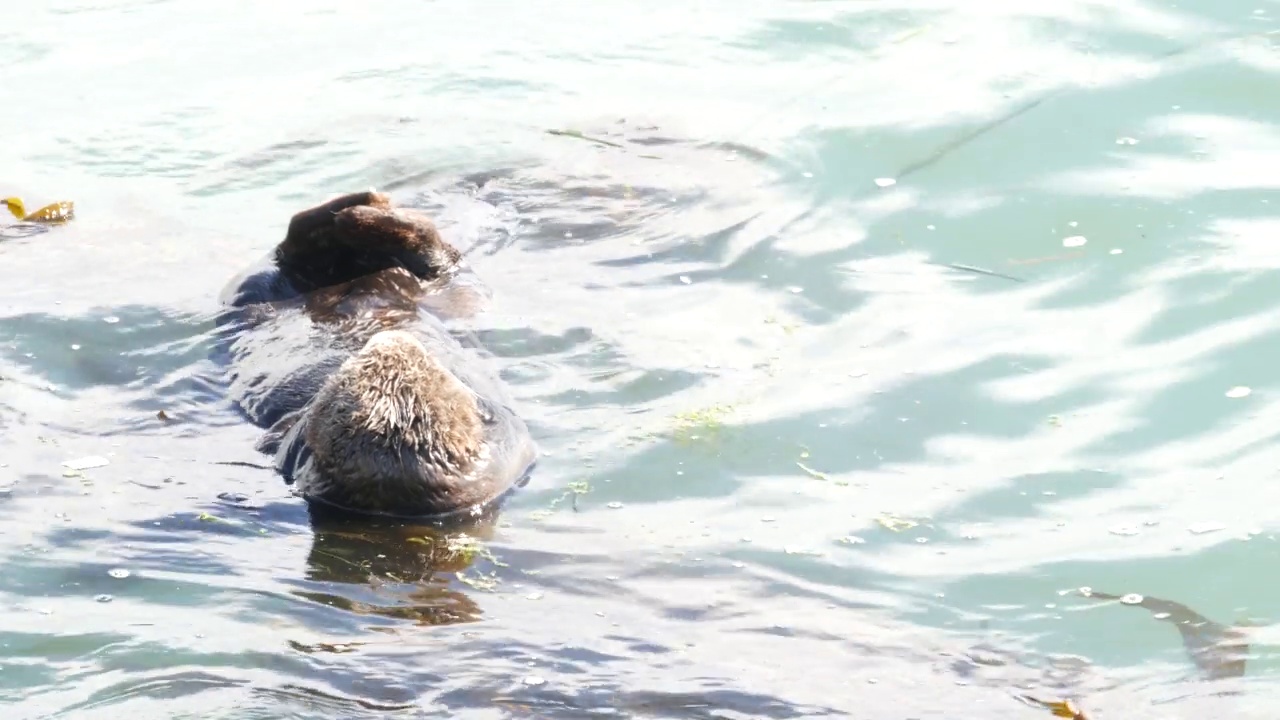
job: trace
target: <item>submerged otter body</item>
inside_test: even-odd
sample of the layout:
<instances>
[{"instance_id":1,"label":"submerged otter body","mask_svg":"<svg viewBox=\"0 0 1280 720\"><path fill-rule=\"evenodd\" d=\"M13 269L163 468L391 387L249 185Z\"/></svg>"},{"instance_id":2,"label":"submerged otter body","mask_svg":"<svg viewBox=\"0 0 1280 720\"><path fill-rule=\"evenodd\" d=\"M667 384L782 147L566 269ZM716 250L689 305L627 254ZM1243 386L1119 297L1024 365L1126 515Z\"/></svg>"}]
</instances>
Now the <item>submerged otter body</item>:
<instances>
[{"instance_id":1,"label":"submerged otter body","mask_svg":"<svg viewBox=\"0 0 1280 720\"><path fill-rule=\"evenodd\" d=\"M266 431L257 448L274 456L276 469L305 499L363 513L418 518L476 512L528 480L537 450L525 423L515 413L504 386L476 348L464 347L437 316L435 306L459 310L454 292L460 257L425 218L389 208L384 196L358 193L295 215L288 237L273 251L268 264L239 276L225 291L226 311L220 320L230 369L230 393L250 420Z\"/></svg>"}]
</instances>

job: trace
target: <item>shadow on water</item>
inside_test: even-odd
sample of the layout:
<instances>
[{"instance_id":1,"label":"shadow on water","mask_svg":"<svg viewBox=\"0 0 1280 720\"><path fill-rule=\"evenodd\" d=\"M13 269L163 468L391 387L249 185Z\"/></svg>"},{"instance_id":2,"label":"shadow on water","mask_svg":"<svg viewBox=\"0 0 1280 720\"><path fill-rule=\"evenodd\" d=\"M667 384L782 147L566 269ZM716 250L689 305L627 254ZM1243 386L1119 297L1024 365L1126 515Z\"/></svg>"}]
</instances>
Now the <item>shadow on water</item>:
<instances>
[{"instance_id":1,"label":"shadow on water","mask_svg":"<svg viewBox=\"0 0 1280 720\"><path fill-rule=\"evenodd\" d=\"M208 360L213 344L212 317L174 311L163 307L124 306L71 317L41 312L0 317L0 354L8 365L36 378L50 392L62 400L74 401L98 392L112 392L113 399L125 397L122 415L112 418L96 418L91 430L67 424L48 423L60 432L89 433L98 436L168 433L191 436L204 432L201 428L237 422L225 397L225 388L218 368Z\"/></svg>"}]
</instances>

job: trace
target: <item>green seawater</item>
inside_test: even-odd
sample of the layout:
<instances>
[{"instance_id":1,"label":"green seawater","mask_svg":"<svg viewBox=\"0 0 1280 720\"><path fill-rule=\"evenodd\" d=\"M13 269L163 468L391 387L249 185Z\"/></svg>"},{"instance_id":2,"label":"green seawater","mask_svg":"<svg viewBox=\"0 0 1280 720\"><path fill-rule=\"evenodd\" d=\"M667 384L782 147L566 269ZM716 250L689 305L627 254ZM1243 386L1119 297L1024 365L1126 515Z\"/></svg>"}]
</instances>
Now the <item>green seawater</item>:
<instances>
[{"instance_id":1,"label":"green seawater","mask_svg":"<svg viewBox=\"0 0 1280 720\"><path fill-rule=\"evenodd\" d=\"M51 0L7 7L0 42L0 197L76 202L75 220L35 235L0 227L0 698L7 718L1048 718L1017 697L1071 698L1095 718L1274 718L1280 513L1280 9L1275 2L780 0L761 2L196 2L192 0ZM493 308L473 322L543 450L532 481L492 522L444 539L406 528L319 525L252 448L259 433L237 415L207 375L217 295L230 278L278 242L293 211L368 186L428 210L494 291ZM1220 623L1250 626L1244 675L1206 682L1172 626L1142 608L1082 596L1080 587L1176 600ZM79 472L64 462L102 458Z\"/></svg>"}]
</instances>

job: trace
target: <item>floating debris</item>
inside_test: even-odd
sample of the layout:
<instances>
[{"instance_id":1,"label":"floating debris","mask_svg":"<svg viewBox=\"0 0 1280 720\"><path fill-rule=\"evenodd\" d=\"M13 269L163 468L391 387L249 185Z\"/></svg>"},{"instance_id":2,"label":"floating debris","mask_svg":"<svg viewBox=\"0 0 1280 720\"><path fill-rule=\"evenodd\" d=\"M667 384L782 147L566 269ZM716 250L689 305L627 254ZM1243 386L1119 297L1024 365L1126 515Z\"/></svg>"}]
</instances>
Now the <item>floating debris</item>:
<instances>
[{"instance_id":1,"label":"floating debris","mask_svg":"<svg viewBox=\"0 0 1280 720\"><path fill-rule=\"evenodd\" d=\"M824 481L828 481L829 477L827 474L810 467L801 462L797 461L795 464L807 474L816 479Z\"/></svg>"},{"instance_id":2,"label":"floating debris","mask_svg":"<svg viewBox=\"0 0 1280 720\"><path fill-rule=\"evenodd\" d=\"M545 684L546 680L539 676L535 675L526 676L522 681L524 685L531 686L539 686Z\"/></svg>"},{"instance_id":3,"label":"floating debris","mask_svg":"<svg viewBox=\"0 0 1280 720\"><path fill-rule=\"evenodd\" d=\"M895 185L897 181L892 178L883 177L885 178L876 178L874 181L877 186L882 188L886 188Z\"/></svg>"},{"instance_id":4,"label":"floating debris","mask_svg":"<svg viewBox=\"0 0 1280 720\"><path fill-rule=\"evenodd\" d=\"M623 503L618 501L612 501L607 503L607 507L611 509L619 509L623 507Z\"/></svg>"},{"instance_id":5,"label":"floating debris","mask_svg":"<svg viewBox=\"0 0 1280 720\"><path fill-rule=\"evenodd\" d=\"M1244 398L1251 394L1251 388L1244 386L1236 386L1228 390L1225 394L1226 397L1234 399Z\"/></svg>"},{"instance_id":6,"label":"floating debris","mask_svg":"<svg viewBox=\"0 0 1280 720\"><path fill-rule=\"evenodd\" d=\"M62 463L64 467L74 471L81 471L105 466L109 464L109 459L99 456L89 456L87 457L65 461Z\"/></svg>"},{"instance_id":7,"label":"floating debris","mask_svg":"<svg viewBox=\"0 0 1280 720\"><path fill-rule=\"evenodd\" d=\"M1085 236L1077 235L1075 236L1070 236L1063 239L1062 243L1064 247L1071 248L1083 246L1088 242Z\"/></svg>"},{"instance_id":8,"label":"floating debris","mask_svg":"<svg viewBox=\"0 0 1280 720\"><path fill-rule=\"evenodd\" d=\"M109 576L116 579L123 579L128 577L132 574L130 571L124 568L113 568L108 571Z\"/></svg>"},{"instance_id":9,"label":"floating debris","mask_svg":"<svg viewBox=\"0 0 1280 720\"><path fill-rule=\"evenodd\" d=\"M100 594L95 596L94 600L100 603L105 603L113 601L113 596L106 594Z\"/></svg>"},{"instance_id":10,"label":"floating debris","mask_svg":"<svg viewBox=\"0 0 1280 720\"><path fill-rule=\"evenodd\" d=\"M1136 527L1128 525L1124 525L1122 526L1117 526L1109 529L1108 532L1115 535L1124 536L1134 536L1139 534L1140 530Z\"/></svg>"},{"instance_id":11,"label":"floating debris","mask_svg":"<svg viewBox=\"0 0 1280 720\"><path fill-rule=\"evenodd\" d=\"M887 529L893 532L900 532L917 526L919 524L915 521L886 514L882 514L876 518L876 522Z\"/></svg>"},{"instance_id":12,"label":"floating debris","mask_svg":"<svg viewBox=\"0 0 1280 720\"><path fill-rule=\"evenodd\" d=\"M546 132L551 135L574 138L583 140L607 146L618 148L624 147L623 145L599 138L588 136L577 130L572 130L548 129Z\"/></svg>"},{"instance_id":13,"label":"floating debris","mask_svg":"<svg viewBox=\"0 0 1280 720\"><path fill-rule=\"evenodd\" d=\"M715 405L710 407L679 413L674 418L676 426L673 433L678 441L692 441L702 439L703 435L714 435L722 427L724 418L732 412L733 408L728 405Z\"/></svg>"},{"instance_id":14,"label":"floating debris","mask_svg":"<svg viewBox=\"0 0 1280 720\"><path fill-rule=\"evenodd\" d=\"M24 222L41 223L62 223L74 218L74 203L70 201L61 201L50 204L28 213L22 200L17 197L9 197L0 200L16 218Z\"/></svg>"},{"instance_id":15,"label":"floating debris","mask_svg":"<svg viewBox=\"0 0 1280 720\"><path fill-rule=\"evenodd\" d=\"M1056 717L1068 718L1070 720L1090 720L1071 700L1049 701L1042 700L1029 695L1024 695L1021 697L1025 700L1050 710L1051 714Z\"/></svg>"},{"instance_id":16,"label":"floating debris","mask_svg":"<svg viewBox=\"0 0 1280 720\"><path fill-rule=\"evenodd\" d=\"M1115 140L1117 145L1125 145L1130 146L1138 144L1139 140L1135 138L1129 137L1120 137Z\"/></svg>"},{"instance_id":17,"label":"floating debris","mask_svg":"<svg viewBox=\"0 0 1280 720\"><path fill-rule=\"evenodd\" d=\"M1089 596L1109 600L1118 600L1127 605L1141 606L1151 611L1155 619L1172 623L1179 632L1185 649L1197 668L1210 680L1244 676L1249 647L1245 634L1240 628L1222 625L1177 602L1135 594L1120 596L1090 590Z\"/></svg>"},{"instance_id":18,"label":"floating debris","mask_svg":"<svg viewBox=\"0 0 1280 720\"><path fill-rule=\"evenodd\" d=\"M820 551L814 550L796 546L784 546L783 550L784 554L793 555L800 555L815 556L819 557L824 554Z\"/></svg>"}]
</instances>

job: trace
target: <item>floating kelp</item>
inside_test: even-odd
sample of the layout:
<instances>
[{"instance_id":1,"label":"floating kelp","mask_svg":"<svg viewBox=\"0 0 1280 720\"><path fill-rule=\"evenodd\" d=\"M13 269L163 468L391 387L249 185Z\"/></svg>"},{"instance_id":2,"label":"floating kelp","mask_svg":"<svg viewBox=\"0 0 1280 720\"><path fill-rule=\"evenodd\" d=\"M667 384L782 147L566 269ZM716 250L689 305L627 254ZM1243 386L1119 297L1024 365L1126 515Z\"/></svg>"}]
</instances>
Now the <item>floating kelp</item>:
<instances>
[{"instance_id":1,"label":"floating kelp","mask_svg":"<svg viewBox=\"0 0 1280 720\"><path fill-rule=\"evenodd\" d=\"M1059 701L1046 701L1038 699L1029 695L1024 695L1022 698L1033 704L1041 706L1049 710L1053 716L1057 717L1066 718L1070 720L1089 720L1088 716L1086 715L1069 700Z\"/></svg>"},{"instance_id":2,"label":"floating kelp","mask_svg":"<svg viewBox=\"0 0 1280 720\"><path fill-rule=\"evenodd\" d=\"M1134 594L1119 596L1083 588L1081 592L1084 596L1119 601L1123 604L1141 606L1150 611L1157 620L1173 623L1179 632L1185 648L1198 669L1210 680L1244 676L1249 646L1245 633L1240 628L1223 625L1211 620L1182 604L1153 597Z\"/></svg>"},{"instance_id":3,"label":"floating kelp","mask_svg":"<svg viewBox=\"0 0 1280 720\"><path fill-rule=\"evenodd\" d=\"M50 204L28 213L22 200L17 197L3 198L3 203L16 218L24 222L37 223L56 224L65 222L74 218L74 203L70 201L61 201Z\"/></svg>"},{"instance_id":4,"label":"floating kelp","mask_svg":"<svg viewBox=\"0 0 1280 720\"><path fill-rule=\"evenodd\" d=\"M1206 679L1213 680L1244 676L1249 648L1244 631L1239 628L1223 625L1207 618L1181 603L1138 594L1116 595L1081 587L1080 594L1086 597L1117 601L1125 605L1140 606L1150 611L1155 619L1173 623L1179 632L1184 646L1197 668ZM1089 720L1088 716L1070 700L1044 700L1028 695L1021 695L1021 699L1049 710L1053 716L1078 720Z\"/></svg>"},{"instance_id":5,"label":"floating kelp","mask_svg":"<svg viewBox=\"0 0 1280 720\"><path fill-rule=\"evenodd\" d=\"M9 225L0 225L0 240L28 237L46 232L50 225L62 224L74 217L74 204L68 200L50 204L32 212L28 213L22 199L15 197L8 197L0 201L20 222Z\"/></svg>"},{"instance_id":6,"label":"floating kelp","mask_svg":"<svg viewBox=\"0 0 1280 720\"><path fill-rule=\"evenodd\" d=\"M569 129L549 129L545 132L552 135L575 138L607 146L618 148L624 148L621 144L600 138L589 136L577 130Z\"/></svg>"}]
</instances>

